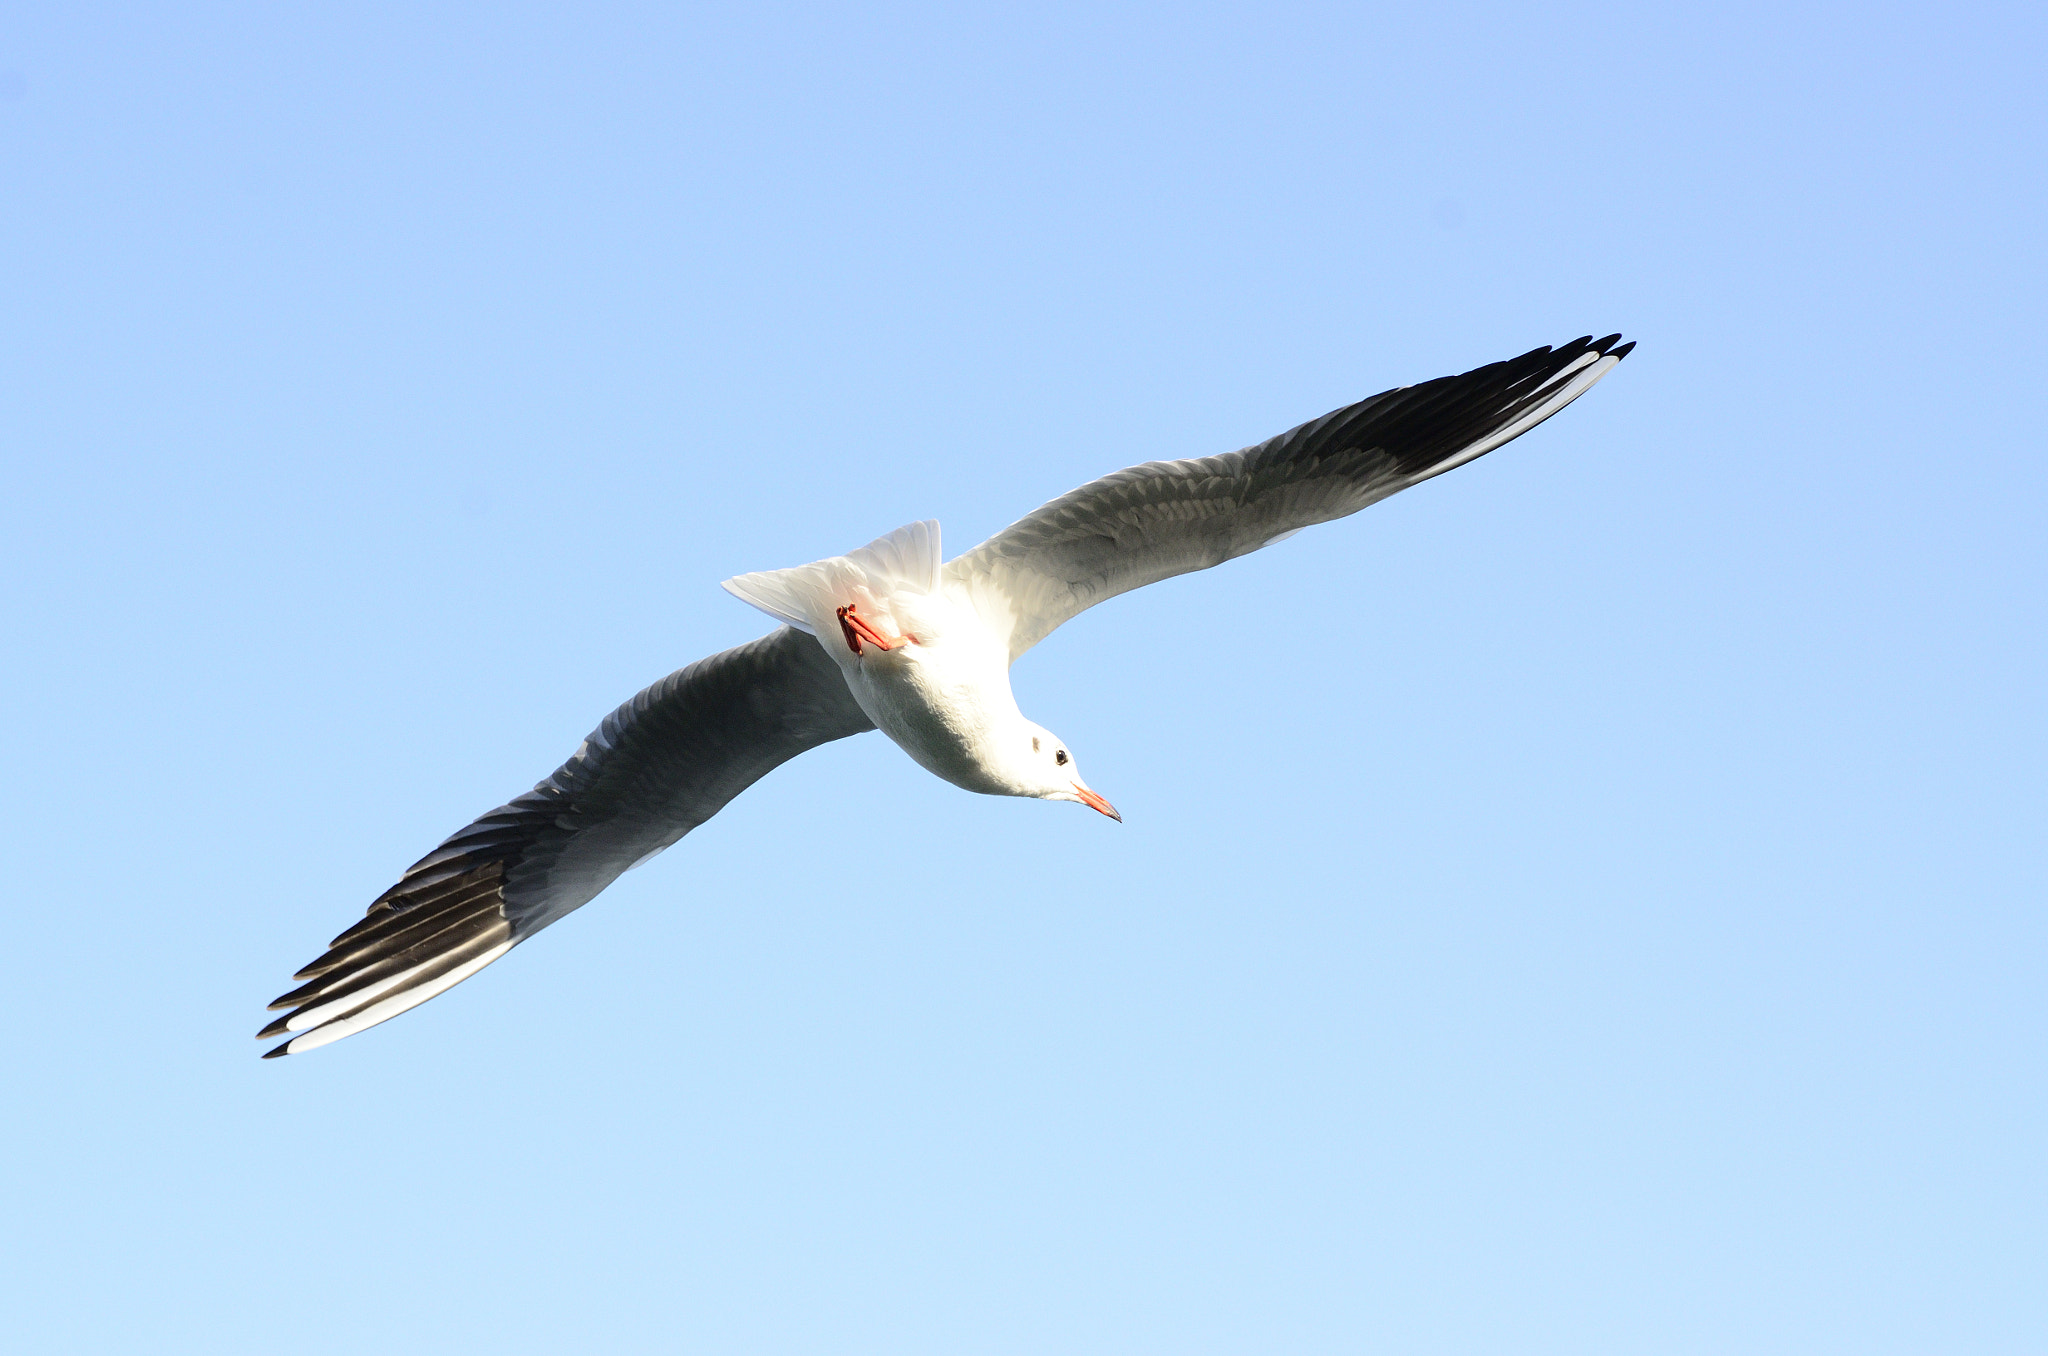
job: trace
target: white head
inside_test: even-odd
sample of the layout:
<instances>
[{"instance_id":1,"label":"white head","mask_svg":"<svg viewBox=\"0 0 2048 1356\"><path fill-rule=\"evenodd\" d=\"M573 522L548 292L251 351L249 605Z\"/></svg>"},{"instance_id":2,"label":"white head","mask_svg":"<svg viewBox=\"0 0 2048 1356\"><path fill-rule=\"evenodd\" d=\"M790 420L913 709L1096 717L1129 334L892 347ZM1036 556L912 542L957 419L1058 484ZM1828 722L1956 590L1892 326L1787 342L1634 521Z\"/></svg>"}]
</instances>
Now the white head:
<instances>
[{"instance_id":1,"label":"white head","mask_svg":"<svg viewBox=\"0 0 2048 1356\"><path fill-rule=\"evenodd\" d=\"M1065 744L1048 730L1026 721L1013 749L1006 749L1006 770L1018 788L1010 794L1082 803L1120 822L1121 817L1105 799L1087 786Z\"/></svg>"}]
</instances>

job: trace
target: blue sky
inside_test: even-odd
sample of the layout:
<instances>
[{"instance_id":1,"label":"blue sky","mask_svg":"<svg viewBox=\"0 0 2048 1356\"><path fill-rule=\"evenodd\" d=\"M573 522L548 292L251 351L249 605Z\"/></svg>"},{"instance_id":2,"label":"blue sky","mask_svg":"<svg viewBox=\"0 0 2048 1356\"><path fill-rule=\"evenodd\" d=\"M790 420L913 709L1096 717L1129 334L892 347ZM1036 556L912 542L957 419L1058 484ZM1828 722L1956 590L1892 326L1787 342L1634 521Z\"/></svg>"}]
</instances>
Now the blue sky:
<instances>
[{"instance_id":1,"label":"blue sky","mask_svg":"<svg viewBox=\"0 0 2048 1356\"><path fill-rule=\"evenodd\" d=\"M194 4L13 6L0 14L0 512L13 900L0 995L12 1113L0 1125L0 1299L21 1349L54 1352L2025 1352L2048 1346L2044 797L2043 20L2031 6L1718 6L1687 13L1506 7L348 6L348 12ZM1015 670L1024 710L1063 735L1125 818L958 793L870 734L783 767L680 846L475 980L396 1022L300 1060L258 1061L262 1003L423 850L549 772L610 707L673 668L763 629L717 581L838 552L912 519L938 517L955 552L1072 485L1133 461L1229 451L1373 391L1617 328L1642 347L1587 399L1510 448L1342 523L1084 614Z\"/></svg>"}]
</instances>

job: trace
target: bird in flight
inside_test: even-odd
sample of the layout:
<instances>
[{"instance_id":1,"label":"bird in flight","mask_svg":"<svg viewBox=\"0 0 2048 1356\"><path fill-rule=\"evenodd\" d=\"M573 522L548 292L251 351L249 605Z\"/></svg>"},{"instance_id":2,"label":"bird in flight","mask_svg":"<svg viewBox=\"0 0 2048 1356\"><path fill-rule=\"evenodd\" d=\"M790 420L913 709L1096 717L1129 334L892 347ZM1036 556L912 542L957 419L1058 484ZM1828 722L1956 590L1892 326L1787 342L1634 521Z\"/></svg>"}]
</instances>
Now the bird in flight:
<instances>
[{"instance_id":1,"label":"bird in flight","mask_svg":"<svg viewBox=\"0 0 2048 1356\"><path fill-rule=\"evenodd\" d=\"M1363 399L1240 452L1202 459L1146 463L1113 473L1046 504L960 557L943 562L937 522L915 522L842 557L728 579L726 589L785 624L766 636L695 662L641 692L609 715L561 767L531 790L461 829L412 866L269 1007L286 1010L257 1035L284 1038L265 1058L308 1051L381 1023L451 988L594 897L623 872L668 848L777 765L820 744L879 728L931 773L973 792L1075 802L1120 820L1113 806L1085 780L1066 742L1022 715L1010 690L1008 666L1069 618L1119 593L1245 555L1310 526L1337 519L1485 454L1538 425L1586 391L1633 349L1616 335L1566 344Z\"/></svg>"}]
</instances>

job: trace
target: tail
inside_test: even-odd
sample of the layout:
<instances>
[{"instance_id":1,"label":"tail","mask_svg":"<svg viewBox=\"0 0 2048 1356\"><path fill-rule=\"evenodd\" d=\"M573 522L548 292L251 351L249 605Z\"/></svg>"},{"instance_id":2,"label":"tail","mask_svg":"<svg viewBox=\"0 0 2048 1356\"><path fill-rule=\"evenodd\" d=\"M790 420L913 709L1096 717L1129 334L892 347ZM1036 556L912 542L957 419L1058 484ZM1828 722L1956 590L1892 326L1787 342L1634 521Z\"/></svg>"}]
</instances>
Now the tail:
<instances>
[{"instance_id":1,"label":"tail","mask_svg":"<svg viewBox=\"0 0 2048 1356\"><path fill-rule=\"evenodd\" d=\"M837 609L851 602L860 602L868 613L886 615L889 596L904 591L928 595L938 592L942 560L939 522L927 520L904 526L846 555L785 569L744 574L724 581L723 588L743 601L796 628L815 635L832 630Z\"/></svg>"}]
</instances>

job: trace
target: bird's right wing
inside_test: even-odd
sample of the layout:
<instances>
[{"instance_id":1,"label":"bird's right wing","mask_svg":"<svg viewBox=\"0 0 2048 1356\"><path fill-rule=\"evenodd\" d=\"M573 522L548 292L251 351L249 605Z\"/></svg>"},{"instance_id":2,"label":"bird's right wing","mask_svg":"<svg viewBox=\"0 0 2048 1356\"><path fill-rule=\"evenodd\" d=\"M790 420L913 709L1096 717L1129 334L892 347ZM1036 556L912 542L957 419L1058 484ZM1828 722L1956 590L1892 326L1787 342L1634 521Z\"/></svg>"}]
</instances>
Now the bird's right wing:
<instances>
[{"instance_id":1,"label":"bird's right wing","mask_svg":"<svg viewBox=\"0 0 2048 1356\"><path fill-rule=\"evenodd\" d=\"M1201 459L1146 463L1113 473L1046 504L944 567L947 586L965 593L985 621L1007 637L1012 661L1078 612L1123 592L1244 555L1311 525L1343 517L1410 486L1476 459L1534 427L1580 396L1634 348L1615 335L1544 348L1464 373L1382 392L1241 451Z\"/></svg>"},{"instance_id":2,"label":"bird's right wing","mask_svg":"<svg viewBox=\"0 0 2048 1356\"><path fill-rule=\"evenodd\" d=\"M874 728L848 691L836 665L814 637L787 628L696 662L646 689L608 716L562 767L528 793L474 821L415 864L318 958L294 977L306 982L269 1005L289 1009L258 1036L291 1035L265 1057L302 1052L376 1025L452 987L536 932L590 900L620 874L673 844L778 764L815 746Z\"/></svg>"}]
</instances>

